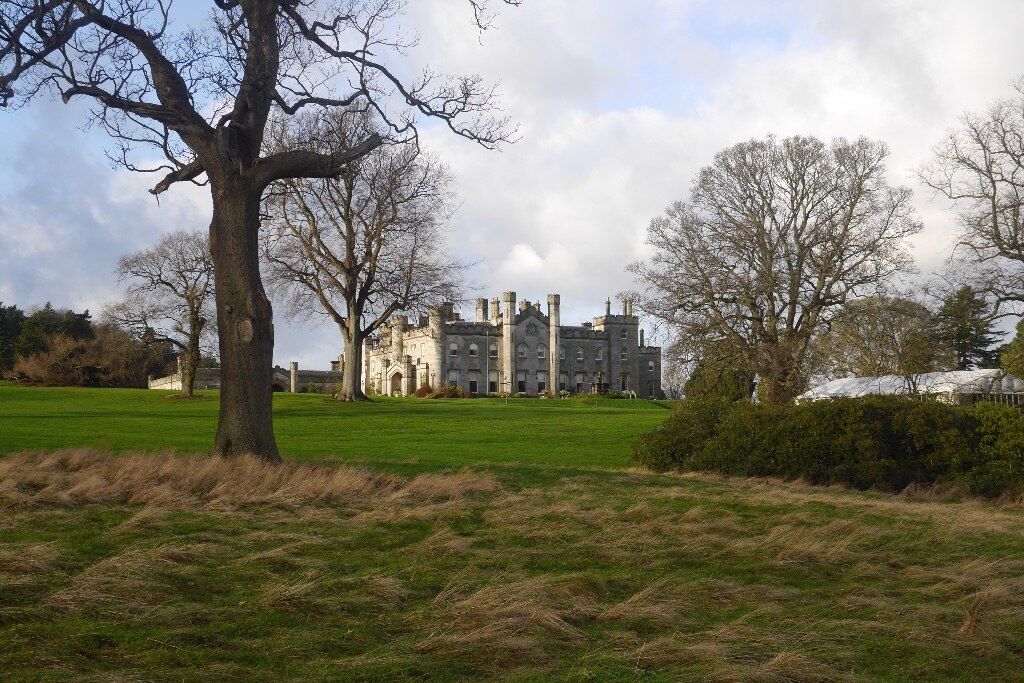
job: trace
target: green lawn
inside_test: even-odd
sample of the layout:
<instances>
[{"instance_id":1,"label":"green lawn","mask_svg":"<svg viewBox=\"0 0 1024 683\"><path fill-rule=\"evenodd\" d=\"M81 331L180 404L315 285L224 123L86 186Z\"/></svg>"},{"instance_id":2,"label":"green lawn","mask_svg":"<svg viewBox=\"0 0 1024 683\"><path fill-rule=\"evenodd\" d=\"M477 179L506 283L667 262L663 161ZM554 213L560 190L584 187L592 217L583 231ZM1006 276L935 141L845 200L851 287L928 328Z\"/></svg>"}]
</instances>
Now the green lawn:
<instances>
[{"instance_id":1,"label":"green lawn","mask_svg":"<svg viewBox=\"0 0 1024 683\"><path fill-rule=\"evenodd\" d=\"M634 436L657 425L668 413L667 404L638 400L606 399L532 400L470 399L379 399L371 403L340 403L318 394L274 394L275 431L283 456L293 458L335 459L389 469L400 467L429 469L507 463L553 466L617 468L627 466ZM163 391L65 388L25 388L0 383L0 452L85 446L117 451L173 449L188 454L208 451L216 425L217 394L204 391L199 399L183 400Z\"/></svg>"},{"instance_id":2,"label":"green lawn","mask_svg":"<svg viewBox=\"0 0 1024 683\"><path fill-rule=\"evenodd\" d=\"M666 416L662 405L616 401L385 401L346 406L308 395L275 397L277 434L289 462L276 468L249 461L122 453L116 456L81 449L64 455L17 455L11 452L91 445L102 450L203 452L211 440L216 398L182 401L151 391L0 388L0 538L0 680L652 680L793 681L1024 680L1024 509L1020 505L859 492L778 482L642 472L627 468L631 439Z\"/></svg>"}]
</instances>

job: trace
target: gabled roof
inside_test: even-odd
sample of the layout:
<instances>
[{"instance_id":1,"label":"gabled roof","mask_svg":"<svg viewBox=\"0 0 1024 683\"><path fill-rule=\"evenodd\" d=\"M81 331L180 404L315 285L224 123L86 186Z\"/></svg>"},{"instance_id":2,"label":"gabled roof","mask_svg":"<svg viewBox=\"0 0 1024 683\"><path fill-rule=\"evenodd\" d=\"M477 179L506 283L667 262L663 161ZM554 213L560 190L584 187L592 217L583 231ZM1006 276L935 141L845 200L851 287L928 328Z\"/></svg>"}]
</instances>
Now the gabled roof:
<instances>
[{"instance_id":1,"label":"gabled roof","mask_svg":"<svg viewBox=\"0 0 1024 683\"><path fill-rule=\"evenodd\" d=\"M530 317L534 318L545 325L549 325L549 317L532 307L516 313L514 317L514 323L517 324Z\"/></svg>"},{"instance_id":2,"label":"gabled roof","mask_svg":"<svg viewBox=\"0 0 1024 683\"><path fill-rule=\"evenodd\" d=\"M859 377L836 379L809 390L797 397L797 401L806 401L830 398L851 397L880 394L895 395L908 395L916 383L917 394L995 394L1024 393L1024 381L999 369L936 372L914 375L912 383L905 376L889 375L874 377Z\"/></svg>"}]
</instances>

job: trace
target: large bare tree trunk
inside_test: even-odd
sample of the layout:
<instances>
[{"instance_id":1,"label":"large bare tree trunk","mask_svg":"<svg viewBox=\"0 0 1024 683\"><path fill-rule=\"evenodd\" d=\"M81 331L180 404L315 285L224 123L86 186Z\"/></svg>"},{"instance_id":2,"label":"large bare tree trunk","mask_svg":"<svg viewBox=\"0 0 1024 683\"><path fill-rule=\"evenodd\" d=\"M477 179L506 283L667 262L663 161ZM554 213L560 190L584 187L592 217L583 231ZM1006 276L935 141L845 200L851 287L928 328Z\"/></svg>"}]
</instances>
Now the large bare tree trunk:
<instances>
[{"instance_id":1,"label":"large bare tree trunk","mask_svg":"<svg viewBox=\"0 0 1024 683\"><path fill-rule=\"evenodd\" d=\"M281 461L272 428L272 375L273 333L272 310L261 280L258 244L260 193L244 179L232 174L217 179L212 173L211 181L214 198L213 218L210 230L211 250L215 272L220 360L220 403L218 427L213 448L214 455L230 456L248 454L273 462Z\"/></svg>"},{"instance_id":2,"label":"large bare tree trunk","mask_svg":"<svg viewBox=\"0 0 1024 683\"><path fill-rule=\"evenodd\" d=\"M182 386L183 396L191 398L194 394L194 388L200 354L199 346L202 322L199 312L193 307L189 313L189 322L187 346L185 352L184 375L182 379Z\"/></svg>"},{"instance_id":3,"label":"large bare tree trunk","mask_svg":"<svg viewBox=\"0 0 1024 683\"><path fill-rule=\"evenodd\" d=\"M363 391L360 383L362 364L362 334L360 333L358 320L356 316L350 315L345 324L340 326L344 339L344 363L341 388L337 395L338 400L347 401L360 401L369 400Z\"/></svg>"}]
</instances>

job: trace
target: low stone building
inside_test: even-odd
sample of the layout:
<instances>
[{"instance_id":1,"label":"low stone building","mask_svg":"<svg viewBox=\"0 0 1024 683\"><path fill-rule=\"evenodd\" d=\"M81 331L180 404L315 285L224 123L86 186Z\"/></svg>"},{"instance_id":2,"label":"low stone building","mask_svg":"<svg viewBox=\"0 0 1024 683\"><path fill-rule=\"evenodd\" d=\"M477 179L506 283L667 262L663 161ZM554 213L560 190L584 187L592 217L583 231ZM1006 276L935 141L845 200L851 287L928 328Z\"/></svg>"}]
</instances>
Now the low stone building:
<instances>
[{"instance_id":1,"label":"low stone building","mask_svg":"<svg viewBox=\"0 0 1024 683\"><path fill-rule=\"evenodd\" d=\"M565 326L560 323L560 295L548 295L546 312L542 312L540 302L518 301L515 292L505 292L500 299L476 299L476 321L463 321L450 304L443 304L412 324L405 316L395 316L376 336L365 341L364 351L363 386L367 394L410 395L420 386L456 385L472 395L524 394L533 395L564 390L573 393L629 392L644 398L661 398L661 347L647 346L630 301L624 302L622 314L612 315L610 301L606 301L604 314L578 326Z\"/></svg>"},{"instance_id":2,"label":"low stone building","mask_svg":"<svg viewBox=\"0 0 1024 683\"><path fill-rule=\"evenodd\" d=\"M276 365L272 370L272 390L276 392L309 393L333 393L341 382L341 361L332 361L332 370L300 370L297 363L292 363L289 370ZM149 378L148 388L179 391L183 389L182 369L179 361L179 366L175 373L161 378ZM220 370L216 368L198 368L196 374L195 389L220 389Z\"/></svg>"}]
</instances>

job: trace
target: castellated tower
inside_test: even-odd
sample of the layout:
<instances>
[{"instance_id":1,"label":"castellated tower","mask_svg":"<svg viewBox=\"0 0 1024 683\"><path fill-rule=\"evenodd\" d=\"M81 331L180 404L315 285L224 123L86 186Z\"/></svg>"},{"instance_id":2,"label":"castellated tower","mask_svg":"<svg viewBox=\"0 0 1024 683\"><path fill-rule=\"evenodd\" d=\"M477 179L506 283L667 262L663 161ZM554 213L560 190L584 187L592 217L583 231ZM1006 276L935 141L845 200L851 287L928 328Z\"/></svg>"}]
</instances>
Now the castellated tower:
<instances>
[{"instance_id":1,"label":"castellated tower","mask_svg":"<svg viewBox=\"0 0 1024 683\"><path fill-rule=\"evenodd\" d=\"M549 340L548 347L549 369L548 387L553 395L557 395L560 387L560 348L561 344L560 323L560 295L550 293L547 297L548 307L548 319Z\"/></svg>"},{"instance_id":2,"label":"castellated tower","mask_svg":"<svg viewBox=\"0 0 1024 683\"><path fill-rule=\"evenodd\" d=\"M446 339L443 310L442 306L437 306L430 309L428 318L429 336L434 342L436 349L437 365L432 370L429 383L435 386L440 386L445 380L447 368Z\"/></svg>"},{"instance_id":3,"label":"castellated tower","mask_svg":"<svg viewBox=\"0 0 1024 683\"><path fill-rule=\"evenodd\" d=\"M516 294L513 290L502 293L503 310L502 315L502 364L501 391L512 392L514 379L513 362L515 351L514 335L516 308Z\"/></svg>"}]
</instances>

